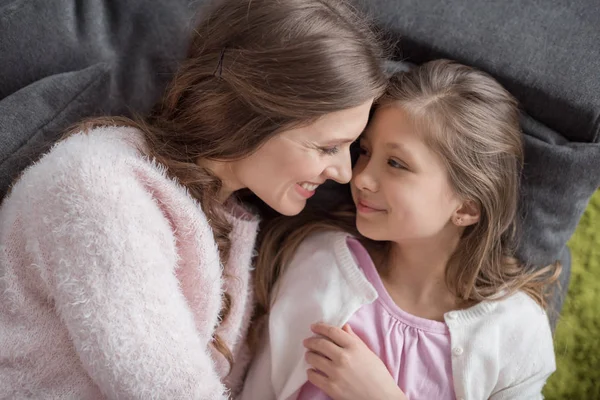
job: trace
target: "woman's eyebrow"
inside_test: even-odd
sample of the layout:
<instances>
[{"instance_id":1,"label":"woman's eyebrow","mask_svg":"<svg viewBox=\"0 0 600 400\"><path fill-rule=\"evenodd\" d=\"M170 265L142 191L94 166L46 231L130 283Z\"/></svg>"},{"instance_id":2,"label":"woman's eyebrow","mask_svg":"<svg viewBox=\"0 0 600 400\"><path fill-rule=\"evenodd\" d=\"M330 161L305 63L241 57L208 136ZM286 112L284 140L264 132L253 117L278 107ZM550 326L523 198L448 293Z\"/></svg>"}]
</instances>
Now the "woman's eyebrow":
<instances>
[{"instance_id":1,"label":"woman's eyebrow","mask_svg":"<svg viewBox=\"0 0 600 400\"><path fill-rule=\"evenodd\" d=\"M319 143L322 145L339 145L344 144L351 143L355 141L355 139L351 138L340 138L336 139L333 139L326 142Z\"/></svg>"}]
</instances>

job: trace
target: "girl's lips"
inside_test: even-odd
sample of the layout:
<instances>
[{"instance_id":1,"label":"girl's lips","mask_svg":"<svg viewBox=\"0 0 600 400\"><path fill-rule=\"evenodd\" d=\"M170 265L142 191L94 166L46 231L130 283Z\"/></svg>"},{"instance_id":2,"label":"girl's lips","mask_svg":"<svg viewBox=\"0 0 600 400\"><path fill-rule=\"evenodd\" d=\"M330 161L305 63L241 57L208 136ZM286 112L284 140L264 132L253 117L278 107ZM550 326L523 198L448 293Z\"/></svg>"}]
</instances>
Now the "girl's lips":
<instances>
[{"instance_id":1,"label":"girl's lips","mask_svg":"<svg viewBox=\"0 0 600 400\"><path fill-rule=\"evenodd\" d=\"M386 210L376 207L373 205L362 200L360 200L356 206L358 211L362 213L367 213L382 212Z\"/></svg>"}]
</instances>

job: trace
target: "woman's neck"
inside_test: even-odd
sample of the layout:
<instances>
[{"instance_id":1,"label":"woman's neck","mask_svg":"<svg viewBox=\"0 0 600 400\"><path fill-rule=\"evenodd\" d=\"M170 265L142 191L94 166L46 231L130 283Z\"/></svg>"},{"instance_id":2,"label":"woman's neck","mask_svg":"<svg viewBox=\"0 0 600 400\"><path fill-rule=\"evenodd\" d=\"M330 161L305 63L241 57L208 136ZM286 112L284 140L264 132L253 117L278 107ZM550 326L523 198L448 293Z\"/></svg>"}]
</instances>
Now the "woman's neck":
<instances>
[{"instance_id":1,"label":"woman's neck","mask_svg":"<svg viewBox=\"0 0 600 400\"><path fill-rule=\"evenodd\" d=\"M202 167L209 170L217 177L221 180L221 187L218 193L218 200L222 205L229 199L234 192L245 187L237 180L232 166L232 162L212 160L198 160L197 164Z\"/></svg>"}]
</instances>

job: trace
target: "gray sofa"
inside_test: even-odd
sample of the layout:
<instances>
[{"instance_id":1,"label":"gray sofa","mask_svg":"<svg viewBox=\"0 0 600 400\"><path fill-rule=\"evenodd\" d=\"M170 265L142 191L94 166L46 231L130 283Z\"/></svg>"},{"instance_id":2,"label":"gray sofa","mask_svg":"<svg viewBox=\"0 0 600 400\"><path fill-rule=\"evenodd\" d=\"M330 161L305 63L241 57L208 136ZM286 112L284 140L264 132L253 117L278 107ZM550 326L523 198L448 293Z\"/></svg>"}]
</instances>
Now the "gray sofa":
<instances>
[{"instance_id":1,"label":"gray sofa","mask_svg":"<svg viewBox=\"0 0 600 400\"><path fill-rule=\"evenodd\" d=\"M418 63L439 57L452 58L485 70L499 79L523 104L522 124L526 143L526 163L523 180L521 213L523 229L519 255L534 267L560 259L565 267L561 279L564 293L568 284L570 259L566 243L573 232L591 195L600 183L600 4L595 0L578 0L573 2L524 0L513 2L466 0L443 2L432 0L356 0L358 6L370 14L389 39L395 43L395 58ZM204 1L179 0L159 1L125 0L0 0L0 192L1 199L14 178L72 124L84 117L95 115L145 113L156 101L186 48L188 32ZM555 296L555 309L559 310L564 296Z\"/></svg>"}]
</instances>

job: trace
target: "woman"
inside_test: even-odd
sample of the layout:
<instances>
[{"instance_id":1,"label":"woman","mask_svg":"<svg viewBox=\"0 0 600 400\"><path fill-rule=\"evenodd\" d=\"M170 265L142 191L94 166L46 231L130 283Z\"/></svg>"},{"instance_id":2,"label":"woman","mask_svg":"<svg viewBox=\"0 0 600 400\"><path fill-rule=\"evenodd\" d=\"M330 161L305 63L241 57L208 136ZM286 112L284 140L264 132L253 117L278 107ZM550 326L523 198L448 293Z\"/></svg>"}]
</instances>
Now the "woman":
<instances>
[{"instance_id":1,"label":"woman","mask_svg":"<svg viewBox=\"0 0 600 400\"><path fill-rule=\"evenodd\" d=\"M18 179L0 209L0 262L5 268L0 306L0 398L224 399L238 391L249 356L243 349L252 307L250 268L258 219L235 200L234 192L246 188L279 213L290 215L300 212L317 187L327 179L346 183L350 178L349 146L365 127L372 101L382 93L387 82L381 68L382 52L367 24L340 0L228 0L221 3L197 25L187 57L155 112L143 121L105 118L87 122L71 133Z\"/></svg>"}]
</instances>

